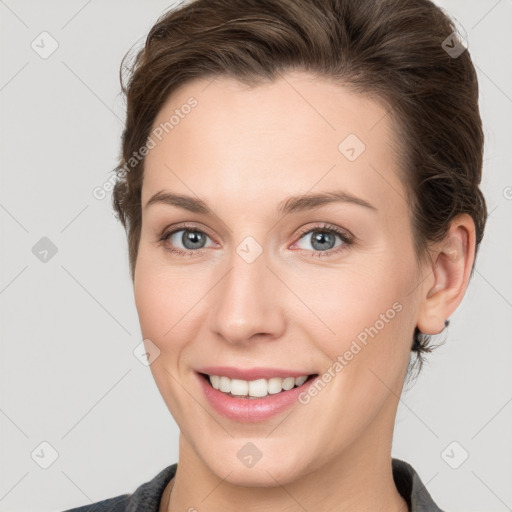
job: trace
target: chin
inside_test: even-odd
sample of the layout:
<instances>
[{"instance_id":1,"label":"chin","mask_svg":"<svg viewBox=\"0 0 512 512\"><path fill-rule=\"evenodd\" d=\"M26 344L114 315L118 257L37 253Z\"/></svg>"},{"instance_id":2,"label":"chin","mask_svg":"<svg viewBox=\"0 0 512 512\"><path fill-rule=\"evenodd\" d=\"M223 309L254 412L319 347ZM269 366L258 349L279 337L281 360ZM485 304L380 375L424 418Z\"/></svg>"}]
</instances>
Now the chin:
<instances>
[{"instance_id":1,"label":"chin","mask_svg":"<svg viewBox=\"0 0 512 512\"><path fill-rule=\"evenodd\" d=\"M303 453L290 446L286 448L281 440L277 441L281 444L282 450L273 449L272 443L265 443L265 439L256 439L252 441L245 441L236 440L235 446L210 452L207 457L202 457L204 463L217 477L233 485L249 487L277 487L286 484L299 478L309 472L309 466ZM261 450L255 446L260 446Z\"/></svg>"},{"instance_id":2,"label":"chin","mask_svg":"<svg viewBox=\"0 0 512 512\"><path fill-rule=\"evenodd\" d=\"M231 469L225 468L225 472L219 474L215 471L218 477L233 485L244 487L278 487L289 483L297 478L300 468L279 464L264 464L260 461L255 467L249 468L237 468ZM229 476L225 476L229 473Z\"/></svg>"}]
</instances>

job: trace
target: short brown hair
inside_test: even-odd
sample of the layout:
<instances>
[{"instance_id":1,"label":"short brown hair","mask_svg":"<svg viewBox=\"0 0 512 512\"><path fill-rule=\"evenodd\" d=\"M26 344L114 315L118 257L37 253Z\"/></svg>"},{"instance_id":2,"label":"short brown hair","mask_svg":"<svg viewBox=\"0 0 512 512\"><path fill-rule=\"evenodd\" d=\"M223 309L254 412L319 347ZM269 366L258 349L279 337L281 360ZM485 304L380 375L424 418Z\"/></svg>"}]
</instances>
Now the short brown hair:
<instances>
[{"instance_id":1,"label":"short brown hair","mask_svg":"<svg viewBox=\"0 0 512 512\"><path fill-rule=\"evenodd\" d=\"M457 43L455 23L430 0L196 0L162 15L150 30L143 48L139 50L130 68L127 87L123 82L122 72L126 54L121 67L121 85L127 101L126 123L122 138L122 149L112 201L119 218L127 232L131 277L133 281L141 229L141 195L144 158L127 168L130 158L146 144L156 116L171 93L186 82L199 78L230 76L250 85L275 79L281 71L299 69L336 82L360 93L371 95L383 102L395 124L395 131L401 154L403 178L409 197L413 235L418 258L425 259L429 241L443 240L452 219L460 213L468 213L475 222L477 250L482 238L487 215L485 200L479 188L483 155L483 131L479 112L477 76L468 51L455 55L447 51L446 40L451 48ZM429 338L416 328L410 349L417 354L421 369L423 352L430 352Z\"/></svg>"}]
</instances>

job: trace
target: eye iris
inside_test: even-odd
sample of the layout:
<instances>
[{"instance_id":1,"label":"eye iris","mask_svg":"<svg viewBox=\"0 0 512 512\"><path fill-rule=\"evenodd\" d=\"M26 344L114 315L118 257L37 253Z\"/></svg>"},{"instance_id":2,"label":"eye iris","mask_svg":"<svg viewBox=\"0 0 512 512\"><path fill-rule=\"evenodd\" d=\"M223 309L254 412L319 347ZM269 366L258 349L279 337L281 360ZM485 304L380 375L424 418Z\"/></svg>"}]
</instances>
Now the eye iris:
<instances>
[{"instance_id":1,"label":"eye iris","mask_svg":"<svg viewBox=\"0 0 512 512\"><path fill-rule=\"evenodd\" d=\"M184 230L182 237L182 242L184 246L188 249L194 249L201 248L204 241L205 235L196 231Z\"/></svg>"},{"instance_id":2,"label":"eye iris","mask_svg":"<svg viewBox=\"0 0 512 512\"><path fill-rule=\"evenodd\" d=\"M335 238L334 234L324 231L316 231L312 233L313 236L312 245L315 249L319 249L328 250L333 248L335 243ZM321 244L327 242L328 247ZM320 246L315 244L320 243Z\"/></svg>"}]
</instances>

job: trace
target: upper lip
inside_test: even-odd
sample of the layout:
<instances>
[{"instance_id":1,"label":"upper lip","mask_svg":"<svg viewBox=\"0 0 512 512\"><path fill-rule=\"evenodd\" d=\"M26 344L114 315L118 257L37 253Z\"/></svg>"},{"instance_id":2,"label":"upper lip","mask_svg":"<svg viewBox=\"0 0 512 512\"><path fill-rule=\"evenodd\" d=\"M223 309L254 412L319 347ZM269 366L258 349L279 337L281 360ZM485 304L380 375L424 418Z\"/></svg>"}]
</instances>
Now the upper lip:
<instances>
[{"instance_id":1,"label":"upper lip","mask_svg":"<svg viewBox=\"0 0 512 512\"><path fill-rule=\"evenodd\" d=\"M299 371L276 368L254 367L256 368L240 368L224 366L209 366L195 369L197 372L209 375L224 376L233 379L239 379L249 381L267 378L265 379L277 377L280 378L307 376L313 374L313 372L305 371Z\"/></svg>"}]
</instances>

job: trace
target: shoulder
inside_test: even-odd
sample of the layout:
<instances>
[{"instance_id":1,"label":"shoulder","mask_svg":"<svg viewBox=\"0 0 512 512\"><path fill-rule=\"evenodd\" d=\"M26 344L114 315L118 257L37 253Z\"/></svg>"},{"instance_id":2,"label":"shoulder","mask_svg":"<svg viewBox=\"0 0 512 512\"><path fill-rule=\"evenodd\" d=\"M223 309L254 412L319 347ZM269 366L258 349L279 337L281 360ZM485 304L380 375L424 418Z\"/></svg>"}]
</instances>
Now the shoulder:
<instances>
[{"instance_id":1,"label":"shoulder","mask_svg":"<svg viewBox=\"0 0 512 512\"><path fill-rule=\"evenodd\" d=\"M105 511L114 512L125 512L127 509L128 501L132 495L126 494L85 505L70 509L62 512L101 512Z\"/></svg>"},{"instance_id":2,"label":"shoulder","mask_svg":"<svg viewBox=\"0 0 512 512\"><path fill-rule=\"evenodd\" d=\"M168 482L174 477L177 467L176 463L165 468L149 481L141 485L132 493L124 494L93 503L62 511L65 512L158 512L162 494Z\"/></svg>"},{"instance_id":3,"label":"shoulder","mask_svg":"<svg viewBox=\"0 0 512 512\"><path fill-rule=\"evenodd\" d=\"M406 501L409 507L410 512L444 512L436 504L424 485L419 476L412 466L406 462L399 459L392 458L392 463L393 477L397 488L399 492Z\"/></svg>"}]
</instances>

